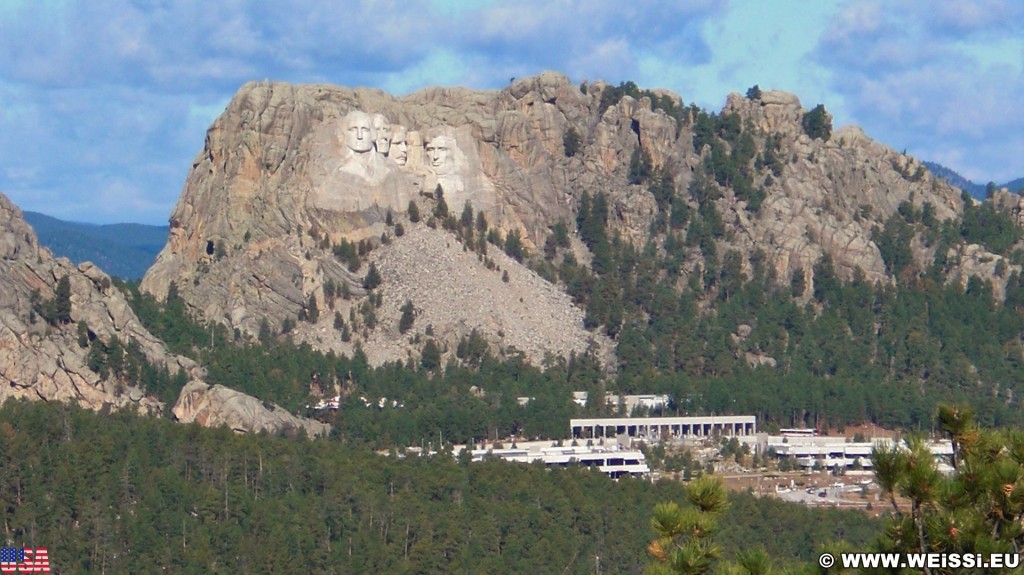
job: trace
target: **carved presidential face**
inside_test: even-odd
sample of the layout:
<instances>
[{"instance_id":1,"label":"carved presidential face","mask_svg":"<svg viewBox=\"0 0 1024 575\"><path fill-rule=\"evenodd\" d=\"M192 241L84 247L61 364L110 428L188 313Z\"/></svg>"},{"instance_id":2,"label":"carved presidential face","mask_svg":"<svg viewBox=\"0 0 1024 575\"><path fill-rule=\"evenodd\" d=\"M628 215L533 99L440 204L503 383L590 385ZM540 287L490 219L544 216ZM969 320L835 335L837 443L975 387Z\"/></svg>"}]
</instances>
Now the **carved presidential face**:
<instances>
[{"instance_id":1,"label":"carved presidential face","mask_svg":"<svg viewBox=\"0 0 1024 575\"><path fill-rule=\"evenodd\" d=\"M405 127L401 126L395 126L392 132L392 137L390 145L389 157L393 159L399 166L405 166L408 158L408 152L407 131Z\"/></svg>"},{"instance_id":2,"label":"carved presidential face","mask_svg":"<svg viewBox=\"0 0 1024 575\"><path fill-rule=\"evenodd\" d=\"M387 156L392 145L392 133L390 123L384 115L376 113L373 117L373 126L376 132L376 149L378 153Z\"/></svg>"},{"instance_id":3,"label":"carved presidential face","mask_svg":"<svg viewBox=\"0 0 1024 575\"><path fill-rule=\"evenodd\" d=\"M370 151L374 148L376 137L376 133L370 116L364 112L358 111L352 111L345 118L345 138L347 146L353 151L359 153L365 153Z\"/></svg>"},{"instance_id":4,"label":"carved presidential face","mask_svg":"<svg viewBox=\"0 0 1024 575\"><path fill-rule=\"evenodd\" d=\"M454 168L453 148L455 147L455 143L452 138L445 136L436 136L426 144L425 150L428 162L433 171L437 174L446 174L452 172Z\"/></svg>"}]
</instances>

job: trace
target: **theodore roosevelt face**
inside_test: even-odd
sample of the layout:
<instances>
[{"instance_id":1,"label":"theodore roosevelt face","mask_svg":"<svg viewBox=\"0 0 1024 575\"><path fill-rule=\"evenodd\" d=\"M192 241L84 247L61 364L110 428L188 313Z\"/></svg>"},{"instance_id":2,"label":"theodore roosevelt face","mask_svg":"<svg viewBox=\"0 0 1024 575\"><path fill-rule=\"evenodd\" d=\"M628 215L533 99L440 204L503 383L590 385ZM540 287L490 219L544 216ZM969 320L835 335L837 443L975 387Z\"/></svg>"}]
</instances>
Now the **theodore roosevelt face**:
<instances>
[{"instance_id":1,"label":"theodore roosevelt face","mask_svg":"<svg viewBox=\"0 0 1024 575\"><path fill-rule=\"evenodd\" d=\"M399 166L405 166L407 162L408 156L407 129L402 126L396 126L393 131L390 146L389 157L393 159Z\"/></svg>"}]
</instances>

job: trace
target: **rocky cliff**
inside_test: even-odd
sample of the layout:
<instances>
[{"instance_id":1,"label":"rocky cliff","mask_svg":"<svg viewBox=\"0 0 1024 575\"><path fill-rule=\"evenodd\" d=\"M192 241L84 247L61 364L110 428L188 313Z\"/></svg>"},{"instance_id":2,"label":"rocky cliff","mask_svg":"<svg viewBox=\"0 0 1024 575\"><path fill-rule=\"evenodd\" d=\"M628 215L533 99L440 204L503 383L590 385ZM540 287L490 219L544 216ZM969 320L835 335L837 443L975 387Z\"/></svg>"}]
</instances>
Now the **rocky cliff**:
<instances>
[{"instance_id":1,"label":"rocky cliff","mask_svg":"<svg viewBox=\"0 0 1024 575\"><path fill-rule=\"evenodd\" d=\"M135 341L150 363L167 366L173 372L183 370L197 376L202 374L193 361L169 353L164 345L141 325L121 293L106 274L88 262L74 267L67 259L54 259L49 251L39 246L35 233L24 220L21 211L0 194L0 382L0 400L8 397L72 401L93 409L109 406L120 408L133 406L145 412L159 411L161 405L133 382L111 374L103 376L89 366L90 340L97 340L108 346L115 335L123 346ZM57 301L58 284L67 277L69 307L48 321L41 310L46 303ZM79 323L86 327L85 334L79 331Z\"/></svg>"},{"instance_id":2,"label":"rocky cliff","mask_svg":"<svg viewBox=\"0 0 1024 575\"><path fill-rule=\"evenodd\" d=\"M561 354L591 347L608 349L608 342L583 331L579 313L565 298L556 301L549 286L511 259L497 264L512 276L508 289L493 282L493 263L458 251L443 234L411 226L405 214L411 200L427 213L439 188L455 215L469 202L502 234L517 232L535 254L558 221L573 225L583 192L607 194L610 207L609 229L638 246L650 239L660 208L646 178L638 186L632 173L637 157L646 160L650 172L671 176L672 194L695 211L703 201L713 203L728 231L715 240L723 250L738 249L746 269L757 256L784 282L799 268L813 285L812 265L827 253L843 278L861 272L872 281L891 281L872 232L905 202L920 209L927 203L939 221L961 213L960 192L927 172L919 162L873 141L855 126L811 138L804 125L808 112L794 95L771 91L748 98L733 93L719 116L732 118L760 164L773 157L771 169L759 165L752 183L764 196L756 207L725 178L709 181L714 193L705 198L694 197L692 183L704 179L718 152L735 155L738 139L716 148L694 144L701 139L701 112L670 92L626 92L610 98L616 88L600 83L576 85L560 74L546 73L493 92L433 87L401 98L364 88L253 82L244 86L210 128L170 221L170 240L143 282L143 289L162 298L173 281L196 314L255 335L264 319L275 330L316 306L319 312L337 306L334 287L343 285L353 301L334 308L344 316L365 297L361 274L350 271L331 251L344 242L366 242L383 275L380 329L363 325L346 343L331 328L330 312L295 334L324 349L349 350L358 342L377 362L411 355L424 339L395 330L399 306L411 300L418 314L417 324L450 344L477 327L494 347L513 346L538 361L545 350ZM698 272L705 265L701 251L693 249L683 274ZM389 215L414 232L398 238L387 224ZM915 258L927 263L934 247L915 245ZM489 294L469 305L463 294ZM578 145L570 151L566 135L578 134Z\"/></svg>"},{"instance_id":3,"label":"rocky cliff","mask_svg":"<svg viewBox=\"0 0 1024 575\"><path fill-rule=\"evenodd\" d=\"M303 427L310 436L325 433L326 425L291 416L276 406L267 406L256 399L220 386L211 387L202 382L203 370L192 360L169 352L165 344L146 330L130 307L121 290L112 283L108 275L88 261L75 267L66 258L54 258L48 250L39 246L37 237L16 206L0 193L0 402L12 398L76 403L90 409L134 409L144 413L160 414L164 406L145 390L145 382L139 382L126 372L110 369L111 358L136 345L147 363L166 367L173 374L183 371L193 381L182 393L173 411L181 421L213 426L226 425L238 431L291 432ZM99 361L96 355L98 349L106 350Z\"/></svg>"}]
</instances>

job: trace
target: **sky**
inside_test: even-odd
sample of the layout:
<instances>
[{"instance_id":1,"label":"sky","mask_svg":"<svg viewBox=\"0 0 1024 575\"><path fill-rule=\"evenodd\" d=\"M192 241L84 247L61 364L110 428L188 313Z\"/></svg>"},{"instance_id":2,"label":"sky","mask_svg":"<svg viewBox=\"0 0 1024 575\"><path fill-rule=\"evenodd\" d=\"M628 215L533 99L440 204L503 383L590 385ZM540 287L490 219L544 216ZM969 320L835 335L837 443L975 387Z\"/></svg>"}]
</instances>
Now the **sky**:
<instances>
[{"instance_id":1,"label":"sky","mask_svg":"<svg viewBox=\"0 0 1024 575\"><path fill-rule=\"evenodd\" d=\"M833 116L835 127L857 123L874 139L919 158L940 163L979 183L1007 181L1024 175L1024 2L1013 0L828 1L784 0L631 0L404 0L325 2L321 0L0 0L0 190L22 208L77 222L166 224L208 127L245 81L264 80L377 87L399 96L430 85L459 85L479 89L502 89L510 80L554 69L577 81L634 81L643 88L666 88L710 111L720 111L729 92L744 92L753 85L795 93L808 110L821 102Z\"/></svg>"}]
</instances>

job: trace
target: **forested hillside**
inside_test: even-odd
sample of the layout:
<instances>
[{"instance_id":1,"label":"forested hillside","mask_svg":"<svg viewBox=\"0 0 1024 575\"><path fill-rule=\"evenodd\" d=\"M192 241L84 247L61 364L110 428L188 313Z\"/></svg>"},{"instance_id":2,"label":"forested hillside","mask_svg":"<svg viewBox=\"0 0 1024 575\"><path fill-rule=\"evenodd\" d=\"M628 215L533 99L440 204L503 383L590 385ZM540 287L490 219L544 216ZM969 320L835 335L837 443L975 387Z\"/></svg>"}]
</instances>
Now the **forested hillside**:
<instances>
[{"instance_id":1,"label":"forested hillside","mask_svg":"<svg viewBox=\"0 0 1024 575\"><path fill-rule=\"evenodd\" d=\"M470 202L448 208L442 187L373 217L370 235L351 242L319 220L276 221L222 204L225 188L194 171L209 206L181 208L197 221L217 213L222 236L189 234L182 221L149 290L96 276L98 288L126 298L149 334L203 367L202 378L332 423L333 435L320 441L228 433L122 413L98 415L65 405L9 402L0 411L0 491L10 540L51 548L54 562L68 572L213 571L270 572L355 572L424 573L453 571L590 573L597 557L603 572L635 572L646 560L650 514L656 502L685 499L681 483L613 482L598 473L464 461L444 452L454 443L566 437L573 416L607 414L604 392L668 393L673 399L665 414L754 414L761 429L792 427L838 428L867 421L890 427L929 430L939 402L972 405L983 425L1023 424L1024 253L1017 214L994 201L975 202L934 179L918 162L871 143L854 129L836 138L823 105L805 112L793 98L756 93L730 97L729 111L712 114L629 84L594 91L561 81L538 81L508 94L515 101L556 88L587 134L549 127L532 146L563 174L595 169L571 191L545 184L559 210L537 215L526 200L515 204L523 221L490 219ZM532 359L505 339L511 315L486 323L462 316L438 332L426 317L445 317L445 300L427 314L413 274L380 273L390 249L413 238L446 245L445 289L471 291L476 273L514 288L522 310L539 294L523 277L559 293L577 331L590 350ZM838 537L861 549L878 529L862 515L820 513L737 495L719 538L729 555L758 542L778 561L812 560L819 543ZM81 307L66 291L45 298L25 287L25 313L41 335L59 333L87 359L83 371L129 383L171 408L190 375L150 362L132 338L96 337L87 322L48 318L51 301ZM402 360L370 362L364 344L395 345ZM437 457L399 459L397 454L411 444L442 451ZM316 411L307 406L339 394L340 409ZM570 398L579 389L594 399L581 409ZM523 135L509 126L506 144ZM254 87L251 96L267 96L269 88ZM592 176L605 170L614 186ZM427 258L416 269L439 267ZM512 158L499 167L515 173Z\"/></svg>"},{"instance_id":2,"label":"forested hillside","mask_svg":"<svg viewBox=\"0 0 1024 575\"><path fill-rule=\"evenodd\" d=\"M461 111L442 120L465 127L460 146L480 152L479 165L464 165L465 185L480 175L535 170L536 194L524 179L507 211L476 200L449 206L451 195L438 184L408 200L350 219L341 208L312 210L235 165L194 167L183 194L177 231L135 300L139 315L174 347L206 364L212 380L297 409L314 379L343 390L343 407L334 421L347 437L365 435L378 443L414 443L441 430L454 439L518 434L553 437L563 436L573 390L670 393L677 413L754 413L765 426L837 427L867 421L904 428L928 427L938 401L974 405L986 425L1020 422L1024 324L1021 231L1015 212L990 200L980 204L935 177L917 160L872 141L855 126L835 130L823 104L806 111L793 95L755 90L731 95L720 114L685 105L673 94L641 89L632 83L575 85L557 74L545 74L494 93L430 92L400 98L339 88L315 104L336 116L372 106L425 130L438 124L436 97ZM305 85L246 85L216 124L221 138L206 142L212 156L236 154L235 140L251 141L262 165L323 160L315 139L281 141L281 149L295 148L295 158L262 148L286 126L311 131L302 105L259 127L245 123L247 106L293 105L316 92ZM590 352L523 356L510 335L540 292L526 285L524 265L563 290L587 313L581 323L596 336ZM462 294L483 289L482 277L515 286L503 296L523 307L466 314ZM453 250L430 252L452 266L436 284L450 297L424 297L417 279L442 266L410 248L413 237ZM242 201L286 202L296 221L271 219L263 211L229 210L234 194ZM274 171L275 177L330 189L310 167ZM364 404L384 397L405 407L372 412ZM191 315L207 326L177 341ZM556 331L548 317L530 319L536 333ZM505 109L508 119L499 128L481 119ZM539 398L524 408L511 403L519 395ZM585 344L585 333L571 320L576 344ZM401 252L401 271L382 265ZM287 352L285 339L306 344ZM408 264L411 252L428 260ZM588 413L606 409L596 400Z\"/></svg>"},{"instance_id":3,"label":"forested hillside","mask_svg":"<svg viewBox=\"0 0 1024 575\"><path fill-rule=\"evenodd\" d=\"M685 237L669 229L639 250L604 231L608 210L600 194L591 202L584 201L578 222L580 233L596 254L589 269L576 264L571 254L549 251L534 266L559 279L587 310L588 323L617 337L619 363L615 387L627 391L666 392L688 400L683 409L705 412L755 413L764 421L781 425L838 426L864 420L901 427L926 426L937 401L972 402L987 425L1019 422L1018 394L1021 377L1024 281L1018 271L1009 271L1023 254L1015 246L1022 234L1009 215L988 203L967 207L961 220L936 221L927 203L921 211L907 204L873 232L892 282L871 282L855 269L852 281L841 280L830 258L822 257L813 268L813 287L800 269L788 277L776 277L755 252L747 262L739 251L718 252L714 238L727 234L712 204L696 215ZM1005 282L1005 302L993 294L993 284L974 275L951 279L953 253L968 243L980 243L995 253L996 277ZM706 268L681 283L680 260L691 250L703 251ZM928 245L935 258L923 262L914 250Z\"/></svg>"},{"instance_id":4,"label":"forested hillside","mask_svg":"<svg viewBox=\"0 0 1024 575\"><path fill-rule=\"evenodd\" d=\"M443 573L468 571L494 573L592 573L598 556L602 573L630 573L646 563L645 548L651 534L648 518L657 501L684 499L685 488L677 482L613 481L599 473L578 469L550 471L542 467L495 462L469 465L448 455L400 460L381 456L334 441L309 441L236 434L121 413L103 415L62 404L9 401L0 408L0 501L5 513L6 540L31 547L47 547L56 573L172 572L177 573ZM866 544L880 525L857 512L817 511L736 494L733 511L724 518L719 539L728 558L751 545L761 544L780 562L812 561L818 550L814 543L840 538L857 545Z\"/></svg>"},{"instance_id":5,"label":"forested hillside","mask_svg":"<svg viewBox=\"0 0 1024 575\"><path fill-rule=\"evenodd\" d=\"M571 390L670 393L673 414L753 413L764 427L835 427L868 421L891 427L927 429L938 402L972 404L985 425L1019 424L1024 322L1024 278L1007 263L1021 260L1014 246L1021 233L1006 214L987 204L969 207L961 220L936 221L926 206L921 212L906 204L875 233L894 283L870 282L856 273L852 281L842 281L827 256L815 264L813 288L799 270L788 278L777 278L755 257L747 272L739 252L716 253L714 210L692 215L692 229L706 230L683 237L668 229L640 251L606 230L607 204L601 193L584 199L576 226L594 254L590 267L581 265L566 247L565 226L555 226L543 252L523 259L539 273L563 286L586 311L586 325L616 338L619 361L609 373L593 355L550 356L543 366L530 365L520 354L498 359L475 332L463 338L445 363L436 349L419 358L372 367L358 348L352 356L318 352L266 328L255 342L216 326L194 325L174 289L163 304L135 290L131 301L144 324L176 350L206 365L211 380L296 410L308 403L311 384L343 391L342 410L327 418L350 440L364 439L378 445L411 445L440 433L453 442L517 435L564 438L569 418L582 412L570 400ZM963 285L949 280L948 251L969 241L1005 255L996 264L1006 279L1005 302L994 296L992 284L972 275ZM380 300L371 293L356 319L334 314L338 337L363 325ZM693 250L705 252L707 268L681 282L680 257ZM915 260L911 244L932 244L935 260L923 263ZM170 403L181 383L156 391ZM583 413L606 413L602 402L594 402ZM525 395L536 400L523 407L514 400ZM464 230L455 225L450 232L465 241ZM365 407L387 397L385 408ZM521 258L521 246L503 246Z\"/></svg>"},{"instance_id":6,"label":"forested hillside","mask_svg":"<svg viewBox=\"0 0 1024 575\"><path fill-rule=\"evenodd\" d=\"M1024 186L1024 178L1019 178L1000 184L993 182L986 184L976 183L964 177L955 171L945 166L932 162L924 162L928 169L936 175L946 180L951 184L967 192L977 199L983 199L993 191L1003 188L1007 188L1012 193L1018 193Z\"/></svg>"},{"instance_id":7,"label":"forested hillside","mask_svg":"<svg viewBox=\"0 0 1024 575\"><path fill-rule=\"evenodd\" d=\"M97 225L63 221L37 212L25 212L24 216L38 235L40 243L51 250L58 257L66 257L76 263L91 261L110 274L129 280L140 279L152 264L167 238L168 227L137 224L119 224Z\"/></svg>"}]
</instances>

